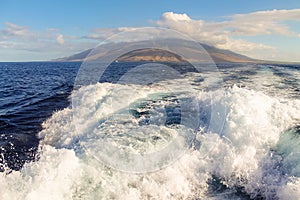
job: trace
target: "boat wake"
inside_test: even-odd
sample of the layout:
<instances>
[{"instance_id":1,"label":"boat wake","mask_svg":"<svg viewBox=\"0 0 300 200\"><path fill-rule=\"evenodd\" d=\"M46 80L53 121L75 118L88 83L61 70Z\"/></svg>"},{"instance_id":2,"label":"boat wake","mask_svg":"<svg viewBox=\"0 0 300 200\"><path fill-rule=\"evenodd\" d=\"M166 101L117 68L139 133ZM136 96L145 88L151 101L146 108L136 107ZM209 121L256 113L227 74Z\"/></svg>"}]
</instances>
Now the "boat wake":
<instances>
[{"instance_id":1,"label":"boat wake","mask_svg":"<svg viewBox=\"0 0 300 200\"><path fill-rule=\"evenodd\" d=\"M72 94L73 105L55 113L43 123L43 129L39 134L41 141L39 147L39 159L34 162L26 163L20 171L12 171L9 175L1 174L1 199L200 199L300 199L300 160L300 140L299 119L300 101L296 99L288 99L269 96L261 92L235 86L224 89L217 89L209 91L195 90L189 93L179 79L146 85L99 83L82 87ZM173 89L166 90L166 85Z\"/></svg>"}]
</instances>

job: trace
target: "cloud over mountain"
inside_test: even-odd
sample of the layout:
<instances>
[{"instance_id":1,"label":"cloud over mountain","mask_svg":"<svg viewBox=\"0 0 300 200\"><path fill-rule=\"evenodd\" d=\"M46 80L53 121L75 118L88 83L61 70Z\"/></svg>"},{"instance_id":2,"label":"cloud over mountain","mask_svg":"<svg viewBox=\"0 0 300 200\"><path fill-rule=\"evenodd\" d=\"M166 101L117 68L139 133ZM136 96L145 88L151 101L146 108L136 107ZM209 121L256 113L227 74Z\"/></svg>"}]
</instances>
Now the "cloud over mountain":
<instances>
[{"instance_id":1,"label":"cloud over mountain","mask_svg":"<svg viewBox=\"0 0 300 200\"><path fill-rule=\"evenodd\" d=\"M247 40L250 37L265 35L279 35L287 37L299 37L299 33L292 31L287 22L295 21L300 22L300 9L294 9L292 10L271 10L254 12L246 14L236 14L231 16L225 17L223 21L207 21L199 19L193 19L184 13L177 13L169 12L163 13L160 19L154 22L157 26L169 28L179 31L188 35L199 41L224 49L228 49L251 56L258 57L263 52L267 51L272 54L278 53L279 50L274 47L273 46L261 43L251 42Z\"/></svg>"}]
</instances>

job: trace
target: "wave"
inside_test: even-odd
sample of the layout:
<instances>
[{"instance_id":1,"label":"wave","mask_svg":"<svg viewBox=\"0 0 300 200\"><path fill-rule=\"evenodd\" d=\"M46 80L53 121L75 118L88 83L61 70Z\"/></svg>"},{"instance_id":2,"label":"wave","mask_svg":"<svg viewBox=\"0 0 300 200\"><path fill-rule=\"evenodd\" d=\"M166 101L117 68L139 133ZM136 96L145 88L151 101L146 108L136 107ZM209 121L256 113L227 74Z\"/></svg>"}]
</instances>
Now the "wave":
<instances>
[{"instance_id":1,"label":"wave","mask_svg":"<svg viewBox=\"0 0 300 200\"><path fill-rule=\"evenodd\" d=\"M82 87L72 94L73 106L54 113L51 117L43 123L43 129L40 133L39 159L35 162L26 163L21 170L1 175L0 188L0 199L151 199L253 199L257 198L270 199L300 199L300 178L299 145L300 139L298 126L300 105L300 100L286 100L268 96L260 92L234 86L225 90L201 91L186 93L182 84L177 80L176 84L168 83L169 91L161 85L124 85L101 83ZM133 166L131 161L125 161L126 155L135 160L131 155L151 155L158 159L167 160L167 163L143 163L141 167ZM105 148L107 144L123 153L111 152L111 148ZM169 149L171 141L177 142ZM140 171L144 167L148 170Z\"/></svg>"}]
</instances>

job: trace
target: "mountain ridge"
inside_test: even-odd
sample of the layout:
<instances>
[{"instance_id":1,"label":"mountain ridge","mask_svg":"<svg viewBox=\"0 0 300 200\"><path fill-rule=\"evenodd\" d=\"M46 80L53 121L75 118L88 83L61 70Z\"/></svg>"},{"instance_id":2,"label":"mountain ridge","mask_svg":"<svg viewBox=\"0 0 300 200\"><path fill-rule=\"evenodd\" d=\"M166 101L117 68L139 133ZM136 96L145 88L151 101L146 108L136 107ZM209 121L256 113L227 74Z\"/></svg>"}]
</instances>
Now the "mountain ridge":
<instances>
[{"instance_id":1,"label":"mountain ridge","mask_svg":"<svg viewBox=\"0 0 300 200\"><path fill-rule=\"evenodd\" d=\"M179 62L183 61L183 58L180 58L180 56L174 53L157 48L142 48L140 49L136 49L121 55L114 61L121 62L136 62L140 61L163 62ZM184 47L182 51L193 54L202 54L206 53L210 56L211 60L217 63L260 63L264 61L251 58L234 52L229 50L220 49L206 44L199 43L202 47L202 49L185 48ZM94 52L93 49L88 49L79 53L69 56L53 60L53 61L66 62L82 61L87 60L100 60L112 51L117 51L123 47L138 44L138 42L134 42L130 43L126 42L119 43L110 43L102 45L98 51L99 52ZM174 43L178 45L186 41L174 40L169 40L168 42L173 44ZM209 62L209 58L204 58L208 60L203 60L203 62Z\"/></svg>"}]
</instances>

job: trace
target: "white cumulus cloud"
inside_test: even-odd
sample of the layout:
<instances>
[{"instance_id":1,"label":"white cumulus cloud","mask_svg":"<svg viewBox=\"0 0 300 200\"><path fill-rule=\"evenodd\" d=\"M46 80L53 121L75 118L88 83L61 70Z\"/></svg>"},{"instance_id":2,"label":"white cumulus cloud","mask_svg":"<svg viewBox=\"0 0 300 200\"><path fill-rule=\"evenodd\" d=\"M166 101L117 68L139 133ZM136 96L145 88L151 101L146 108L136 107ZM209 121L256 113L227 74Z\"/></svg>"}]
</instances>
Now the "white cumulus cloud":
<instances>
[{"instance_id":1,"label":"white cumulus cloud","mask_svg":"<svg viewBox=\"0 0 300 200\"><path fill-rule=\"evenodd\" d=\"M60 35L57 35L56 40L58 44L63 45L65 42L62 34L58 34Z\"/></svg>"},{"instance_id":2,"label":"white cumulus cloud","mask_svg":"<svg viewBox=\"0 0 300 200\"><path fill-rule=\"evenodd\" d=\"M184 14L179 14L171 12L165 12L164 14L163 12L162 19L170 19L174 21L190 21L191 19L187 14L183 13Z\"/></svg>"},{"instance_id":3,"label":"white cumulus cloud","mask_svg":"<svg viewBox=\"0 0 300 200\"><path fill-rule=\"evenodd\" d=\"M300 9L294 9L292 10L275 10L254 12L246 14L238 14L227 17L222 21L214 22L191 18L185 13L177 14L179 13L167 12L162 14L160 20L154 22L157 26L173 29L186 34L199 41L205 43L224 49L228 49L240 53L248 55L252 55L260 57L261 55L255 55L255 52L260 52L264 50L272 51L276 51L276 48L265 44L250 42L237 37L242 37L244 38L261 35L281 35L289 37L299 37L300 34L292 31L290 27L284 22L289 21L300 21Z\"/></svg>"}]
</instances>

